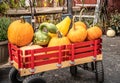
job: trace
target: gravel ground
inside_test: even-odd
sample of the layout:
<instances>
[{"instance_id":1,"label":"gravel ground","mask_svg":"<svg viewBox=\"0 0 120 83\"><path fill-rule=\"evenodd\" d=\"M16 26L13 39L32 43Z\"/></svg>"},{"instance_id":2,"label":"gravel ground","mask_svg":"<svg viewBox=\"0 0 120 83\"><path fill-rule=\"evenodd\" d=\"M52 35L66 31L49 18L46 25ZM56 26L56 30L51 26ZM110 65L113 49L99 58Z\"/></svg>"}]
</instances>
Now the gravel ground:
<instances>
[{"instance_id":1,"label":"gravel ground","mask_svg":"<svg viewBox=\"0 0 120 83\"><path fill-rule=\"evenodd\" d=\"M104 56L103 57L104 70L105 76L104 74L105 78L104 83L120 83L120 48L119 50L120 42L120 37L108 38L110 37L103 36L103 47L102 51ZM69 70L69 68L64 68L62 69L55 70L51 71L47 71L42 77L46 80L47 83L96 83L95 78L95 74L91 72L84 70L80 68L78 70L78 76L75 78L71 77ZM0 83L10 83L8 79L8 73L10 68L3 68L1 69L0 70Z\"/></svg>"}]
</instances>

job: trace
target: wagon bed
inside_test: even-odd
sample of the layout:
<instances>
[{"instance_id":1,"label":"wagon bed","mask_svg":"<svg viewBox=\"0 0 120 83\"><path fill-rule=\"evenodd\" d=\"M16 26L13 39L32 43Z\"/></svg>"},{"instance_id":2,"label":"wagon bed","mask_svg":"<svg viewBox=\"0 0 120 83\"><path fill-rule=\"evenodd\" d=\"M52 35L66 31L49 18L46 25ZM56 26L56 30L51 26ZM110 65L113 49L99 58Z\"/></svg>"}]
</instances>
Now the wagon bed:
<instances>
[{"instance_id":1,"label":"wagon bed","mask_svg":"<svg viewBox=\"0 0 120 83\"><path fill-rule=\"evenodd\" d=\"M21 76L24 76L29 75L34 73L38 73L50 70L52 70L67 67L75 65L77 65L92 62L102 60L102 55L101 51L102 45L101 46L102 40L103 39L96 39L96 40L81 42L73 44L60 46L48 47L34 49L28 50L23 51L18 47L17 46L10 43L7 45L9 45L9 49L10 61L14 67L18 70L19 70Z\"/></svg>"}]
</instances>

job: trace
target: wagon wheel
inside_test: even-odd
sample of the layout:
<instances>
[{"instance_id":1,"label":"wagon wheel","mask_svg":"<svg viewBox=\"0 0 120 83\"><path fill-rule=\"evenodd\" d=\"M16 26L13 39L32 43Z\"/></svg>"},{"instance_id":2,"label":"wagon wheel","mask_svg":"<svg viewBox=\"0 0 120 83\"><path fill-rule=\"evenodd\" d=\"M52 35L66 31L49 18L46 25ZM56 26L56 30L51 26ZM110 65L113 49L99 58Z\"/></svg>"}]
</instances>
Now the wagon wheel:
<instances>
[{"instance_id":1,"label":"wagon wheel","mask_svg":"<svg viewBox=\"0 0 120 83\"><path fill-rule=\"evenodd\" d=\"M103 65L102 61L99 61L95 62L95 69L96 81L99 83L103 83L104 81L104 72Z\"/></svg>"},{"instance_id":2,"label":"wagon wheel","mask_svg":"<svg viewBox=\"0 0 120 83\"><path fill-rule=\"evenodd\" d=\"M77 74L77 66L70 66L70 70L71 76L74 76L74 78Z\"/></svg>"},{"instance_id":3,"label":"wagon wheel","mask_svg":"<svg viewBox=\"0 0 120 83\"><path fill-rule=\"evenodd\" d=\"M93 72L95 70L95 66L94 62L91 62L91 68Z\"/></svg>"},{"instance_id":4,"label":"wagon wheel","mask_svg":"<svg viewBox=\"0 0 120 83\"><path fill-rule=\"evenodd\" d=\"M14 67L12 68L11 69L9 73L9 79L11 83L22 83L22 82L24 79L24 77L21 77L18 71L18 69L17 71Z\"/></svg>"},{"instance_id":5,"label":"wagon wheel","mask_svg":"<svg viewBox=\"0 0 120 83\"><path fill-rule=\"evenodd\" d=\"M41 74L33 74L35 75L31 75L25 78L23 82L24 83L46 83L46 81L45 80L41 78Z\"/></svg>"}]
</instances>

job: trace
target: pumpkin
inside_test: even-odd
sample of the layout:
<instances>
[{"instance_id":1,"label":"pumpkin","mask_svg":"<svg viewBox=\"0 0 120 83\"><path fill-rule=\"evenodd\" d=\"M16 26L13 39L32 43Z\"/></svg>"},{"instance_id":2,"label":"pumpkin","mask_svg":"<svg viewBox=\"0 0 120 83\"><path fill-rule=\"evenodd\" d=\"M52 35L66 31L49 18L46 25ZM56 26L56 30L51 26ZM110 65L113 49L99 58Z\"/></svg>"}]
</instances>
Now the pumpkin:
<instances>
[{"instance_id":1,"label":"pumpkin","mask_svg":"<svg viewBox=\"0 0 120 83\"><path fill-rule=\"evenodd\" d=\"M87 29L87 40L92 40L100 38L102 35L102 31L98 26L94 26Z\"/></svg>"},{"instance_id":2,"label":"pumpkin","mask_svg":"<svg viewBox=\"0 0 120 83\"><path fill-rule=\"evenodd\" d=\"M26 46L20 47L20 50L24 51L23 52L23 56L31 56L31 54L27 55L25 55L25 51L28 50L33 50L43 48L42 46L36 45L30 45ZM41 54L41 55L46 53L43 52L41 53L35 53L34 55L36 56Z\"/></svg>"},{"instance_id":3,"label":"pumpkin","mask_svg":"<svg viewBox=\"0 0 120 83\"><path fill-rule=\"evenodd\" d=\"M107 30L106 35L109 37L114 37L116 34L115 30L114 30L110 28L110 29Z\"/></svg>"},{"instance_id":4,"label":"pumpkin","mask_svg":"<svg viewBox=\"0 0 120 83\"><path fill-rule=\"evenodd\" d=\"M75 24L70 30L67 36L70 40L71 42L76 43L77 42L81 42L85 40L87 35L87 31L83 26L79 25L76 26Z\"/></svg>"},{"instance_id":5,"label":"pumpkin","mask_svg":"<svg viewBox=\"0 0 120 83\"><path fill-rule=\"evenodd\" d=\"M43 48L42 46L38 45L27 45L29 46L24 46L19 48L23 51L28 50L32 50L36 49Z\"/></svg>"},{"instance_id":6,"label":"pumpkin","mask_svg":"<svg viewBox=\"0 0 120 83\"><path fill-rule=\"evenodd\" d=\"M80 25L84 27L86 30L87 28L87 27L85 23L81 21L82 17L81 19L82 15L82 14L85 9L86 8L82 8L80 12L79 19L80 20L74 23L76 25L74 26L79 26ZM73 20L73 22L75 18L74 16Z\"/></svg>"},{"instance_id":7,"label":"pumpkin","mask_svg":"<svg viewBox=\"0 0 120 83\"><path fill-rule=\"evenodd\" d=\"M87 27L85 23L81 21L77 21L76 23L75 21L75 26L83 26L86 30L87 28Z\"/></svg>"},{"instance_id":8,"label":"pumpkin","mask_svg":"<svg viewBox=\"0 0 120 83\"><path fill-rule=\"evenodd\" d=\"M27 22L25 22L25 21L22 17L21 20L17 20L11 23L9 27L8 28L8 38L9 42L18 46L24 46L28 44L32 41L34 33L33 27L31 26L32 25Z\"/></svg>"},{"instance_id":9,"label":"pumpkin","mask_svg":"<svg viewBox=\"0 0 120 83\"><path fill-rule=\"evenodd\" d=\"M58 37L52 37L52 38L49 43L48 46L48 47L57 46L65 45L69 45L70 43L69 39L65 36L61 36L63 35L58 31Z\"/></svg>"}]
</instances>

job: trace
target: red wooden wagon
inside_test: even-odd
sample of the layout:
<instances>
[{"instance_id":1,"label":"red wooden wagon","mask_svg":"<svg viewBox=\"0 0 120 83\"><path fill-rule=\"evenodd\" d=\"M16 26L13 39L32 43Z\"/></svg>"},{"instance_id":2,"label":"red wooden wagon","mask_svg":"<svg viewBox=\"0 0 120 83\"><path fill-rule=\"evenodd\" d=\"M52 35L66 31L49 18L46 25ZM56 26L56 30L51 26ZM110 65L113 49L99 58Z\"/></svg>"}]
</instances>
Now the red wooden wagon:
<instances>
[{"instance_id":1,"label":"red wooden wagon","mask_svg":"<svg viewBox=\"0 0 120 83\"><path fill-rule=\"evenodd\" d=\"M96 81L99 83L102 83L104 80L104 73L103 69L102 56L103 56L101 51L102 49L102 39L95 39L97 40L86 41L72 44L68 45L59 46L51 47L38 48L29 50L22 50L18 47L17 46L10 43L8 45L9 48L10 62L13 68L11 69L9 74L9 78L12 83L47 83L42 79L40 79L40 77L43 73L44 72L51 70L53 70L61 68L69 67L70 69L70 74L73 76L77 76L78 73L76 72L78 71L77 68L80 67L86 70L89 70L95 73L96 77ZM71 12L71 11L72 10L68 11ZM70 4L69 5L71 8ZM69 7L68 9L70 9ZM68 13L67 15L69 15Z\"/></svg>"},{"instance_id":2,"label":"red wooden wagon","mask_svg":"<svg viewBox=\"0 0 120 83\"><path fill-rule=\"evenodd\" d=\"M41 82L39 83L44 83L46 82L41 79L38 80L39 77L42 73L43 72L56 69L67 67L70 67L70 72L72 76L76 76L77 74L77 67L79 66L83 68L84 69L90 70L94 72L96 76L96 80L101 83L104 79L104 74L103 70L102 57L101 49L102 47L101 42L102 44L102 39L96 39L96 40L81 42L68 45L59 46L51 47L40 48L28 50L23 51L18 47L10 43L8 44L9 48L10 61L13 67L10 71L9 77L10 75L10 81L11 79L12 83L22 83L22 80L23 82L24 83L36 83ZM89 66L87 65L92 64ZM30 82L33 81L35 82ZM23 80L24 79L24 82Z\"/></svg>"}]
</instances>

